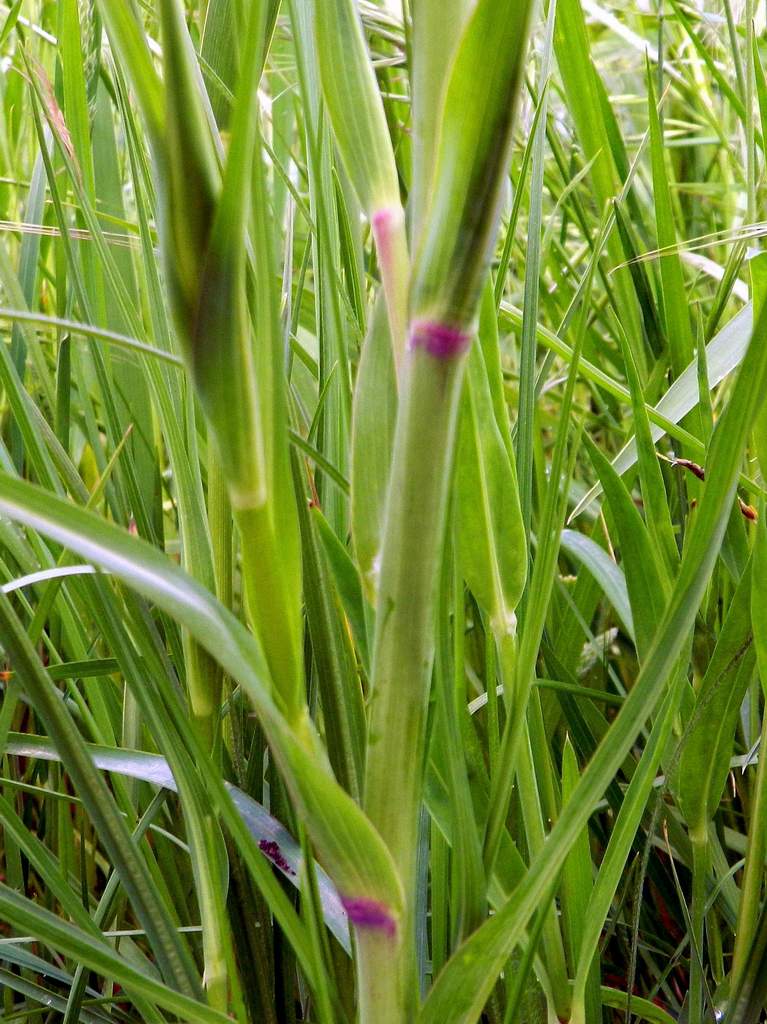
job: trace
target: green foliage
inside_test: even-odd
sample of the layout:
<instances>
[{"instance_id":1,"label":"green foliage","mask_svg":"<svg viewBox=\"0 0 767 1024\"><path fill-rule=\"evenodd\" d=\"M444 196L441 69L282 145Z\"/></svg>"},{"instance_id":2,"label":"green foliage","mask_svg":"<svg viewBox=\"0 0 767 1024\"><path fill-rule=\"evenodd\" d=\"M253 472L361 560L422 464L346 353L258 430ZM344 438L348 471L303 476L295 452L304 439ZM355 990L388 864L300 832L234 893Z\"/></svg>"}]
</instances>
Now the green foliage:
<instances>
[{"instance_id":1,"label":"green foliage","mask_svg":"<svg viewBox=\"0 0 767 1024\"><path fill-rule=\"evenodd\" d=\"M757 1024L766 1012L767 532L767 274L761 246L767 115L763 5L508 0L201 0L8 0L0 17L0 739L0 1017L4 1020L376 1024L706 1022Z\"/></svg>"}]
</instances>

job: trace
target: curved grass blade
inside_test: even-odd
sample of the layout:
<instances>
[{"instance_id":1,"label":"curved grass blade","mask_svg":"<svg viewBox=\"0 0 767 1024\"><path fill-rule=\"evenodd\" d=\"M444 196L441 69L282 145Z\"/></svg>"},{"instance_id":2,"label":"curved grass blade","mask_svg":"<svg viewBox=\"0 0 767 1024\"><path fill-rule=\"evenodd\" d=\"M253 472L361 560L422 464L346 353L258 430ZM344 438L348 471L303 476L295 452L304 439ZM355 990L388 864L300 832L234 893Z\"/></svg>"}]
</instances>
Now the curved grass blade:
<instances>
[{"instance_id":1,"label":"curved grass blade","mask_svg":"<svg viewBox=\"0 0 767 1024\"><path fill-rule=\"evenodd\" d=\"M618 615L628 635L634 640L634 625L625 576L621 569L597 543L585 535L565 528L560 537L561 548L586 568L597 581Z\"/></svg>"},{"instance_id":2,"label":"curved grass blade","mask_svg":"<svg viewBox=\"0 0 767 1024\"><path fill-rule=\"evenodd\" d=\"M593 443L587 442L588 451L604 489L615 526L628 586L628 591L637 632L637 649L640 659L644 658L653 640L668 599L669 588L658 564L656 549L652 545L649 533L627 488L605 457Z\"/></svg>"}]
</instances>

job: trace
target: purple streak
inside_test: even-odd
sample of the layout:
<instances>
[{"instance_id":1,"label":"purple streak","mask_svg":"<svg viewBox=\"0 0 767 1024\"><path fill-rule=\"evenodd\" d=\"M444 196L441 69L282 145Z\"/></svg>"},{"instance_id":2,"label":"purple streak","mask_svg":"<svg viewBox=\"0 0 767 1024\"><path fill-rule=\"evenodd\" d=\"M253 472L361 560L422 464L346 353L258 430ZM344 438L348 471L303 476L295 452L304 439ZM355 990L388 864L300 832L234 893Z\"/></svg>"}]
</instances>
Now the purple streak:
<instances>
[{"instance_id":1,"label":"purple streak","mask_svg":"<svg viewBox=\"0 0 767 1024\"><path fill-rule=\"evenodd\" d=\"M396 930L396 922L388 908L381 902L366 898L348 898L341 897L341 901L352 925L361 928L380 931L389 937L394 937Z\"/></svg>"},{"instance_id":2,"label":"purple streak","mask_svg":"<svg viewBox=\"0 0 767 1024\"><path fill-rule=\"evenodd\" d=\"M292 876L296 873L283 855L277 842L272 840L261 839L258 844L260 851L279 868L287 874Z\"/></svg>"},{"instance_id":3,"label":"purple streak","mask_svg":"<svg viewBox=\"0 0 767 1024\"><path fill-rule=\"evenodd\" d=\"M411 349L421 348L437 359L445 360L458 357L466 351L471 341L471 335L463 330L448 324L430 321L416 321L411 325L410 344Z\"/></svg>"}]
</instances>

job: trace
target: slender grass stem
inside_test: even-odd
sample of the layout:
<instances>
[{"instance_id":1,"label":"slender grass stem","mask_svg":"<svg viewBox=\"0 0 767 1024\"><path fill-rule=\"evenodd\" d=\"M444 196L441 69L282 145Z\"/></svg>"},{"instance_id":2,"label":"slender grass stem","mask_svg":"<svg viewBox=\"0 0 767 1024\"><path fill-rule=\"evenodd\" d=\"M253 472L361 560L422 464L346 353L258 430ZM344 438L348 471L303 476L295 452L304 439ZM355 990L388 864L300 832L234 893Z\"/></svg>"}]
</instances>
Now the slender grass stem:
<instances>
[{"instance_id":1,"label":"slender grass stem","mask_svg":"<svg viewBox=\"0 0 767 1024\"><path fill-rule=\"evenodd\" d=\"M690 963L689 1012L690 1020L703 1021L706 996L706 990L704 960L704 936L708 882L711 865L711 851L706 827L704 829L691 835L693 858L692 872L693 876L691 922L692 920Z\"/></svg>"},{"instance_id":2,"label":"slender grass stem","mask_svg":"<svg viewBox=\"0 0 767 1024\"><path fill-rule=\"evenodd\" d=\"M735 938L731 982L733 992L738 990L746 970L748 957L752 947L758 926L760 902L763 884L765 851L767 843L767 757L760 757L752 796L751 823L752 827L749 832L745 866ZM767 714L762 719L760 750L767 750Z\"/></svg>"}]
</instances>

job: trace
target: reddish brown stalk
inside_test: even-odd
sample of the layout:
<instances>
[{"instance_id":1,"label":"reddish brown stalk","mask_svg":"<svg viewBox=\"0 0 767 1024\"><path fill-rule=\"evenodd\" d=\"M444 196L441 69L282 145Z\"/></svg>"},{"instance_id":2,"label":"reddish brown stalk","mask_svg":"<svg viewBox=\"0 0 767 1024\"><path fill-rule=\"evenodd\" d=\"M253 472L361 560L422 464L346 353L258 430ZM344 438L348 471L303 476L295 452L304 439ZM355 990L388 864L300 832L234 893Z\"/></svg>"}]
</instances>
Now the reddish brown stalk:
<instances>
[{"instance_id":1,"label":"reddish brown stalk","mask_svg":"<svg viewBox=\"0 0 767 1024\"><path fill-rule=\"evenodd\" d=\"M703 467L689 459L675 459L673 465L679 466L688 470L700 480L705 480L705 471Z\"/></svg>"}]
</instances>

